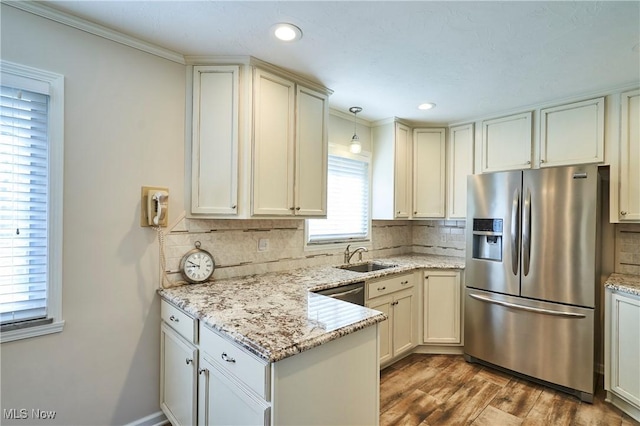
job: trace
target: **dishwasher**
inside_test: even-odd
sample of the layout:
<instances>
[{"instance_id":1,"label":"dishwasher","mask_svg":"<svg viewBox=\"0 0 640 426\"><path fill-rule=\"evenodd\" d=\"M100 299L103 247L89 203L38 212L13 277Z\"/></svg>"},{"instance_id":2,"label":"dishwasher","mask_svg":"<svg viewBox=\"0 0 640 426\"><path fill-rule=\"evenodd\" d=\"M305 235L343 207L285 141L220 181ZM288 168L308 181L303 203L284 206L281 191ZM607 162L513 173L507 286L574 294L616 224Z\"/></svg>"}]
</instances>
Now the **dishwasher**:
<instances>
[{"instance_id":1,"label":"dishwasher","mask_svg":"<svg viewBox=\"0 0 640 426\"><path fill-rule=\"evenodd\" d=\"M364 307L364 282L358 282L356 283L349 284L318 291L314 291L314 293L330 297L359 305Z\"/></svg>"}]
</instances>

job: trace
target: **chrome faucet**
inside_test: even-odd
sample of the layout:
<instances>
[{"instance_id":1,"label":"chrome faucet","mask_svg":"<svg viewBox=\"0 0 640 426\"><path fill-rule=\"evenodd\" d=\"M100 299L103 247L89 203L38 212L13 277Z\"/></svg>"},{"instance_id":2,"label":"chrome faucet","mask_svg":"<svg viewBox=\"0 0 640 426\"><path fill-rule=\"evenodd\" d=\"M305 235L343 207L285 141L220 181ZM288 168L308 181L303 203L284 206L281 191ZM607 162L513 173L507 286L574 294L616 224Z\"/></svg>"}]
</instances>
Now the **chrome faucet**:
<instances>
[{"instance_id":1,"label":"chrome faucet","mask_svg":"<svg viewBox=\"0 0 640 426\"><path fill-rule=\"evenodd\" d=\"M359 254L359 261L362 261L362 253L368 251L366 247L360 247L356 248L353 252L350 252L349 249L350 245L348 245L345 250L344 253L344 262L345 264L349 264L352 257L357 253Z\"/></svg>"}]
</instances>

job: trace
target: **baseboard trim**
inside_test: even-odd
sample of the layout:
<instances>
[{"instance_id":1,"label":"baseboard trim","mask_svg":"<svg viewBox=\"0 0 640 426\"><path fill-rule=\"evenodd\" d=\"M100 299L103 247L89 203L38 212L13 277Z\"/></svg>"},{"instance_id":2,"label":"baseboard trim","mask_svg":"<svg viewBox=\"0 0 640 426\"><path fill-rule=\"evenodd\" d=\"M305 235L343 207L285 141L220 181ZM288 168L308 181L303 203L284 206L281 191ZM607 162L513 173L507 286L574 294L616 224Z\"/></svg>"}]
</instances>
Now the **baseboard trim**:
<instances>
[{"instance_id":1,"label":"baseboard trim","mask_svg":"<svg viewBox=\"0 0 640 426\"><path fill-rule=\"evenodd\" d=\"M421 345L414 348L413 353L428 354L458 355L463 355L465 349L461 346L453 346Z\"/></svg>"},{"instance_id":2,"label":"baseboard trim","mask_svg":"<svg viewBox=\"0 0 640 426\"><path fill-rule=\"evenodd\" d=\"M159 426L170 425L169 421L162 411L157 412L149 415L143 418L137 420L124 426Z\"/></svg>"},{"instance_id":3,"label":"baseboard trim","mask_svg":"<svg viewBox=\"0 0 640 426\"><path fill-rule=\"evenodd\" d=\"M637 421L640 422L640 409L627 401L621 397L618 396L610 391L607 391L605 401L610 403L618 408L624 412Z\"/></svg>"}]
</instances>

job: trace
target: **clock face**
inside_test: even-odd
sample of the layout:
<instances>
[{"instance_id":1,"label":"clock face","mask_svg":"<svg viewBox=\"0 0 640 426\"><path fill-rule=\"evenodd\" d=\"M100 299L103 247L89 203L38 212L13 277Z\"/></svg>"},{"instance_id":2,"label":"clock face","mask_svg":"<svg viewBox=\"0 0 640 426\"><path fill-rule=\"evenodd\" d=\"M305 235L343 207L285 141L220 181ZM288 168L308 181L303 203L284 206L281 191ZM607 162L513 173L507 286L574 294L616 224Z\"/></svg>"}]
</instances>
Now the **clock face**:
<instances>
[{"instance_id":1,"label":"clock face","mask_svg":"<svg viewBox=\"0 0 640 426\"><path fill-rule=\"evenodd\" d=\"M210 254L204 251L196 250L186 255L183 259L182 270L184 278L191 282L198 283L207 281L211 276L215 268L214 262Z\"/></svg>"}]
</instances>

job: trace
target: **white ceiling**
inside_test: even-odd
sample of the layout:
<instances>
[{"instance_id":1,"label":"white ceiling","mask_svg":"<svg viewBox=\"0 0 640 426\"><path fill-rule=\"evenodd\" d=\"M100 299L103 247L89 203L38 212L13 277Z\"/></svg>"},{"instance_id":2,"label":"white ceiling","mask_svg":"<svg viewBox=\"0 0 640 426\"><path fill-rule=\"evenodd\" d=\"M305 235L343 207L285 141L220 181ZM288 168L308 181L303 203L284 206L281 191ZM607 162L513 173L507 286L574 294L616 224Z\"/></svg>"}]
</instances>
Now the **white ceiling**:
<instances>
[{"instance_id":1,"label":"white ceiling","mask_svg":"<svg viewBox=\"0 0 640 426\"><path fill-rule=\"evenodd\" d=\"M317 80L334 91L329 101L333 108L344 111L355 105L363 107L362 118L376 120L395 116L409 120L431 123L453 123L552 100L584 95L639 82L640 75L640 1L525 2L385 1L364 2L292 1L279 2L263 1L47 1L47 5L185 55L250 55ZM303 38L294 44L282 44L269 35L270 26L278 22L290 22L302 28ZM417 104L434 101L438 106L429 112L418 111Z\"/></svg>"}]
</instances>

